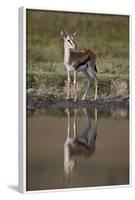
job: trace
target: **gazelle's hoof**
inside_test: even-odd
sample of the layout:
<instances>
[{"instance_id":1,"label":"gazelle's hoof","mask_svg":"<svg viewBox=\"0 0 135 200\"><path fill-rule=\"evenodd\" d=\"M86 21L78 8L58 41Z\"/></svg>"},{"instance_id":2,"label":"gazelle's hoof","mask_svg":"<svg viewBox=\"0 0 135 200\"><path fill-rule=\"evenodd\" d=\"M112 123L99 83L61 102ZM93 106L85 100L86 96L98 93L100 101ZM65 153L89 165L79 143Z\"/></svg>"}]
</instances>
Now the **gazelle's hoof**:
<instances>
[{"instance_id":1,"label":"gazelle's hoof","mask_svg":"<svg viewBox=\"0 0 135 200\"><path fill-rule=\"evenodd\" d=\"M66 108L65 111L65 113L69 113L69 108Z\"/></svg>"},{"instance_id":2,"label":"gazelle's hoof","mask_svg":"<svg viewBox=\"0 0 135 200\"><path fill-rule=\"evenodd\" d=\"M94 97L95 102L97 99L97 97Z\"/></svg>"},{"instance_id":3,"label":"gazelle's hoof","mask_svg":"<svg viewBox=\"0 0 135 200\"><path fill-rule=\"evenodd\" d=\"M87 98L83 97L82 96L81 100L85 100Z\"/></svg>"},{"instance_id":4,"label":"gazelle's hoof","mask_svg":"<svg viewBox=\"0 0 135 200\"><path fill-rule=\"evenodd\" d=\"M77 98L75 98L74 101L75 103L77 100Z\"/></svg>"}]
</instances>

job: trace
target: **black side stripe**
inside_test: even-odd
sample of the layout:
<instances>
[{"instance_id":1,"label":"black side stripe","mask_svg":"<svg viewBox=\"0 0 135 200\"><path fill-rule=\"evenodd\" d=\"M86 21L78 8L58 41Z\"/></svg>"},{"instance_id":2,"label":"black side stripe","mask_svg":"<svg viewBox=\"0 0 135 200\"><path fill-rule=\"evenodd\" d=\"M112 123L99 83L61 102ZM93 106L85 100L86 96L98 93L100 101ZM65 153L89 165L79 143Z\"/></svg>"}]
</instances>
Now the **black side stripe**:
<instances>
[{"instance_id":1,"label":"black side stripe","mask_svg":"<svg viewBox=\"0 0 135 200\"><path fill-rule=\"evenodd\" d=\"M88 57L84 62L80 63L76 68L76 70L81 66L86 64L90 59Z\"/></svg>"}]
</instances>

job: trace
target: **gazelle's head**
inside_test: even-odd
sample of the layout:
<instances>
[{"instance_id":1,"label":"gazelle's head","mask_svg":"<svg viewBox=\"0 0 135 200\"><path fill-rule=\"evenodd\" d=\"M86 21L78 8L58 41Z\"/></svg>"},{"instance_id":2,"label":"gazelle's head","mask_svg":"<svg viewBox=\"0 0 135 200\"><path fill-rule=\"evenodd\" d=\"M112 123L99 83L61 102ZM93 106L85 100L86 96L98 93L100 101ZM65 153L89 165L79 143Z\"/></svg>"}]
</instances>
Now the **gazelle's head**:
<instances>
[{"instance_id":1,"label":"gazelle's head","mask_svg":"<svg viewBox=\"0 0 135 200\"><path fill-rule=\"evenodd\" d=\"M61 37L62 36L64 40L64 48L66 48L70 50L73 50L77 48L77 46L75 42L74 43L74 38L76 34L76 32L72 34L69 30L68 32L65 28L60 32Z\"/></svg>"}]
</instances>

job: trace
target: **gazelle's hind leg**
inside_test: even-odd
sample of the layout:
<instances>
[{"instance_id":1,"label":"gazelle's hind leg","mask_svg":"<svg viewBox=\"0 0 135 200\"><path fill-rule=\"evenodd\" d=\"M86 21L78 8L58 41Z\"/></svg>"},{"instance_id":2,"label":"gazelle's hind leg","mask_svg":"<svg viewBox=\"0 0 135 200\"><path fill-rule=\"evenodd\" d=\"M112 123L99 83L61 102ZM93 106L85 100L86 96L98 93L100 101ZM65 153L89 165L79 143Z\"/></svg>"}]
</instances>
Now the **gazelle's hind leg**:
<instances>
[{"instance_id":1,"label":"gazelle's hind leg","mask_svg":"<svg viewBox=\"0 0 135 200\"><path fill-rule=\"evenodd\" d=\"M88 82L87 87L82 98L83 101L86 97L88 91L90 87L91 79L87 71L85 69L83 72L86 77Z\"/></svg>"},{"instance_id":2,"label":"gazelle's hind leg","mask_svg":"<svg viewBox=\"0 0 135 200\"><path fill-rule=\"evenodd\" d=\"M86 89L84 94L82 98L82 100L85 100L87 93L90 87L90 80L88 80L87 88Z\"/></svg>"},{"instance_id":3,"label":"gazelle's hind leg","mask_svg":"<svg viewBox=\"0 0 135 200\"><path fill-rule=\"evenodd\" d=\"M94 100L98 99L97 98L97 79L95 69L92 67L91 66L90 62L88 62L88 66L86 71L84 71L85 76L86 76L89 81L90 82L94 81L95 85L95 89ZM86 88L86 93L87 95L87 91L88 91Z\"/></svg>"},{"instance_id":4,"label":"gazelle's hind leg","mask_svg":"<svg viewBox=\"0 0 135 200\"><path fill-rule=\"evenodd\" d=\"M97 98L97 79L95 77L95 95L94 100L98 99Z\"/></svg>"}]
</instances>

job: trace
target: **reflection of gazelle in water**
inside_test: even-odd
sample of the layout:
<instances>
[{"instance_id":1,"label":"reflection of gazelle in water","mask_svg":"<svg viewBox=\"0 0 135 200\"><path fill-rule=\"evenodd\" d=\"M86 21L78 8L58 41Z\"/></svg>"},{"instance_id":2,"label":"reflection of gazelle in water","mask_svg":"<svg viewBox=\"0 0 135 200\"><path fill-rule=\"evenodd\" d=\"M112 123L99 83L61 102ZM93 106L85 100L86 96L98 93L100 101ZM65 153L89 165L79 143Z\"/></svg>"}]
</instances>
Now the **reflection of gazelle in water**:
<instances>
[{"instance_id":1,"label":"reflection of gazelle in water","mask_svg":"<svg viewBox=\"0 0 135 200\"><path fill-rule=\"evenodd\" d=\"M78 136L77 131L77 111L75 108L74 111L73 130L73 137L69 134L71 134L70 112L68 108L67 111L68 124L67 133L67 138L65 143L64 144L64 171L66 176L69 177L71 174L76 164L75 159L74 161L74 156L79 155L87 156L91 156L95 151L95 143L97 132L97 109L95 109L95 120L90 119L90 117L89 117L86 109L83 109L87 122L87 124L83 131Z\"/></svg>"}]
</instances>

